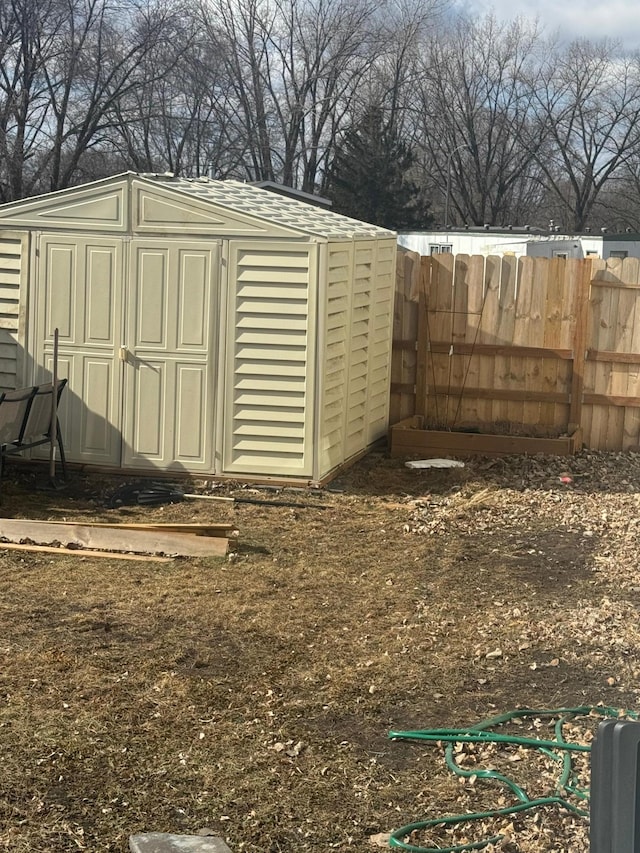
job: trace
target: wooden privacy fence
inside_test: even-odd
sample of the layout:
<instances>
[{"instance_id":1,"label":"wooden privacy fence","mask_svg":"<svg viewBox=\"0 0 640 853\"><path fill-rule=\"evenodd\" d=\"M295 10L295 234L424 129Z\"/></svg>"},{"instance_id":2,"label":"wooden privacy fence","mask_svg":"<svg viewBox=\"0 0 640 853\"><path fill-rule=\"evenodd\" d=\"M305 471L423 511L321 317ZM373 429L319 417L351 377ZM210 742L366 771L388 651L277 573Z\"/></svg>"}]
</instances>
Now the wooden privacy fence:
<instances>
[{"instance_id":1,"label":"wooden privacy fence","mask_svg":"<svg viewBox=\"0 0 640 853\"><path fill-rule=\"evenodd\" d=\"M560 259L438 255L424 258L400 249L398 257L391 392L391 425L414 418L410 426L433 430L547 438L577 435L588 448L607 450L640 449L640 259Z\"/></svg>"}]
</instances>

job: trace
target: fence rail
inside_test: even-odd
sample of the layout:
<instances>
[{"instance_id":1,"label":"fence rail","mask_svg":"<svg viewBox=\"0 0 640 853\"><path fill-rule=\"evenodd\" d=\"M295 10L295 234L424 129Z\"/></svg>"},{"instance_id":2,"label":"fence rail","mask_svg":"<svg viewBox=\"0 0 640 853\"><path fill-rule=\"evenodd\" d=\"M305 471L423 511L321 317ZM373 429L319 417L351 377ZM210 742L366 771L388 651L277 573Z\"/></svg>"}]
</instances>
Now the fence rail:
<instances>
[{"instance_id":1,"label":"fence rail","mask_svg":"<svg viewBox=\"0 0 640 853\"><path fill-rule=\"evenodd\" d=\"M567 434L581 426L584 445L598 450L640 449L640 259L560 259L439 255L425 258L400 249L398 259L391 393L391 424L418 414L428 429L471 430L551 437Z\"/></svg>"}]
</instances>

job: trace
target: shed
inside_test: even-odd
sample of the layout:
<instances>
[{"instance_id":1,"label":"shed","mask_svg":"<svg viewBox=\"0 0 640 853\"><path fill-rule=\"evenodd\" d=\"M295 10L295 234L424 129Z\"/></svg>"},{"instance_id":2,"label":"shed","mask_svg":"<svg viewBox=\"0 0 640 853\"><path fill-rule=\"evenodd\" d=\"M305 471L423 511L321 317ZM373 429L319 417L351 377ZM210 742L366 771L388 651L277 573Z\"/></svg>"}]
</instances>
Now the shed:
<instances>
[{"instance_id":1,"label":"shed","mask_svg":"<svg viewBox=\"0 0 640 853\"><path fill-rule=\"evenodd\" d=\"M346 461L364 451L387 431L396 248L396 233L240 182L127 173L0 207L0 386L7 388L45 380L51 373L54 329L59 329L59 375L67 378L69 391L61 415L68 461L113 469L172 471L225 476L322 482Z\"/></svg>"}]
</instances>

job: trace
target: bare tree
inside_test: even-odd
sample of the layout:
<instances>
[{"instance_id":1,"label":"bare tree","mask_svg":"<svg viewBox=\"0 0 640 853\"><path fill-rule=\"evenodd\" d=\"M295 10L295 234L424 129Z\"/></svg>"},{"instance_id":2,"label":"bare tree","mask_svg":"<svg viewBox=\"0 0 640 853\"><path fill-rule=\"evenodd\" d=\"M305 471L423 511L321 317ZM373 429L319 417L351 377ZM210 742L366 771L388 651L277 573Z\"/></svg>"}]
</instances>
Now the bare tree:
<instances>
[{"instance_id":1,"label":"bare tree","mask_svg":"<svg viewBox=\"0 0 640 853\"><path fill-rule=\"evenodd\" d=\"M54 49L59 18L56 0L42 4L35 0L14 0L0 5L0 194L4 202L21 197L30 189L25 177L25 171L38 152L47 128L49 100L44 71L45 64ZM49 30L45 33L42 26L44 18L49 20Z\"/></svg>"},{"instance_id":2,"label":"bare tree","mask_svg":"<svg viewBox=\"0 0 640 853\"><path fill-rule=\"evenodd\" d=\"M46 77L50 97L51 133L53 143L49 153L43 160L43 173L47 176L51 189L68 186L82 156L92 145L107 139L114 122L115 108L119 100L142 85L149 67L147 58L153 56L173 15L172 9L156 4L152 6L129 4L123 9L111 4L111 0L70 0L67 32L55 62L46 65Z\"/></svg>"},{"instance_id":3,"label":"bare tree","mask_svg":"<svg viewBox=\"0 0 640 853\"><path fill-rule=\"evenodd\" d=\"M566 203L572 222L566 223L577 230L583 229L601 192L610 178L637 152L640 139L638 128L640 117L640 80L638 59L621 56L617 44L605 41L595 44L585 40L573 42L565 51L554 51L547 61L536 89L536 110L553 148L539 162L549 188Z\"/></svg>"},{"instance_id":4,"label":"bare tree","mask_svg":"<svg viewBox=\"0 0 640 853\"><path fill-rule=\"evenodd\" d=\"M522 223L552 216L577 229L619 208L622 222L640 221L634 197L640 171L640 68L638 58L621 56L615 44L578 41L565 48L544 42L535 23L498 23L492 15L478 22L449 15L446 28L437 26L449 0L286 0L180 0L114 0L6 0L0 4L0 200L7 201L106 174L119 168L275 180L308 191L327 192L331 163L345 133L373 110L379 111L386 131L422 159L422 175L414 160L407 179L431 189L433 212L439 197L444 220L480 224Z\"/></svg>"},{"instance_id":5,"label":"bare tree","mask_svg":"<svg viewBox=\"0 0 640 853\"><path fill-rule=\"evenodd\" d=\"M238 169L245 151L244 143L237 138L237 128L233 120L233 92L228 79L218 40L212 41L199 16L199 8L187 9L179 17L175 17L155 51L146 57L140 85L118 99L115 106L114 142L124 163L139 171L170 171L175 174L196 175L213 173L223 177Z\"/></svg>"},{"instance_id":6,"label":"bare tree","mask_svg":"<svg viewBox=\"0 0 640 853\"><path fill-rule=\"evenodd\" d=\"M279 181L309 191L325 187L327 168L338 132L349 120L359 88L378 56L384 40L380 39L380 9L383 0L211 0L205 9L212 40L218 39L234 92L233 118L246 143L245 177Z\"/></svg>"},{"instance_id":7,"label":"bare tree","mask_svg":"<svg viewBox=\"0 0 640 853\"><path fill-rule=\"evenodd\" d=\"M608 228L615 231L621 232L630 230L636 232L640 232L640 154L634 154L625 164L608 178L606 184L598 195L589 216L589 226L597 228Z\"/></svg>"},{"instance_id":8,"label":"bare tree","mask_svg":"<svg viewBox=\"0 0 640 853\"><path fill-rule=\"evenodd\" d=\"M375 7L370 1L350 2L346 0L314 0L298 8L295 0L278 0L292 38L285 37L278 50L278 66L281 74L276 87L284 96L279 98L278 119L283 129L284 149L282 182L300 186L310 192L320 183L324 187L327 167L335 142L337 129L341 126L371 60L374 37L373 14Z\"/></svg>"},{"instance_id":9,"label":"bare tree","mask_svg":"<svg viewBox=\"0 0 640 853\"><path fill-rule=\"evenodd\" d=\"M141 2L118 5L117 0L14 0L2 6L0 17L0 49L3 60L0 75L0 148L5 166L1 191L5 201L38 191L63 188L71 183L83 157L92 147L107 143L115 116L114 107L118 100L141 84L145 58L156 49L172 11L156 2L153 6Z\"/></svg>"},{"instance_id":10,"label":"bare tree","mask_svg":"<svg viewBox=\"0 0 640 853\"><path fill-rule=\"evenodd\" d=\"M540 36L536 25L519 22L500 25L492 15L478 23L461 17L447 35L441 33L431 40L425 53L420 98L423 140L445 207L450 203L449 218L477 224L520 223L535 206L540 196L541 171L537 156L545 143L541 125L533 110L534 94L531 81L535 79Z\"/></svg>"}]
</instances>

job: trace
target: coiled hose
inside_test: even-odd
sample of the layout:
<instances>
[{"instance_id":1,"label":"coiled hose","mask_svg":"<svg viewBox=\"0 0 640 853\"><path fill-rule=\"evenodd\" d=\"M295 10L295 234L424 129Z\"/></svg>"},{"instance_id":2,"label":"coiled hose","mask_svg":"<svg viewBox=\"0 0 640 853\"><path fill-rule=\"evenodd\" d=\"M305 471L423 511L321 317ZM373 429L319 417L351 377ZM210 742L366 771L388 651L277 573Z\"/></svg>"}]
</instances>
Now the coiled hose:
<instances>
[{"instance_id":1,"label":"coiled hose","mask_svg":"<svg viewBox=\"0 0 640 853\"><path fill-rule=\"evenodd\" d=\"M468 778L473 777L497 781L509 789L519 802L509 807L461 815L448 816L419 821L399 828L391 834L389 846L416 853L461 853L465 851L480 850L491 844L498 844L505 837L499 834L477 841L445 847L431 847L419 846L406 840L416 833L437 826L449 826L502 817L551 805L563 808L580 816L588 816L588 808L580 808L566 798L570 795L588 804L589 792L580 787L572 762L572 754L579 752L590 752L591 746L567 742L563 737L563 727L576 717L589 716L638 719L636 713L603 706L582 706L574 708L564 708L549 710L521 709L492 717L468 728L458 729L447 728L409 731L390 731L388 737L395 740L411 740L446 743L445 757L448 768L458 776ZM556 795L531 799L524 789L514 781L498 771L477 769L470 771L459 766L455 760L454 745L461 743L472 743L514 745L537 750L562 767L556 783ZM549 740L502 734L493 730L512 721L528 718L558 718L554 726L555 740Z\"/></svg>"}]
</instances>

